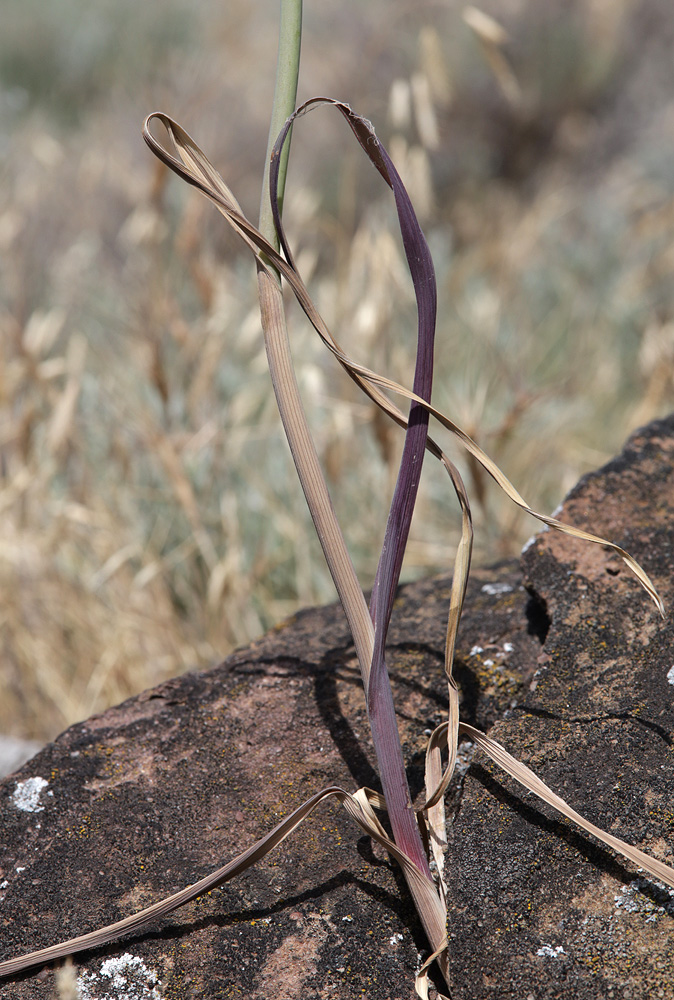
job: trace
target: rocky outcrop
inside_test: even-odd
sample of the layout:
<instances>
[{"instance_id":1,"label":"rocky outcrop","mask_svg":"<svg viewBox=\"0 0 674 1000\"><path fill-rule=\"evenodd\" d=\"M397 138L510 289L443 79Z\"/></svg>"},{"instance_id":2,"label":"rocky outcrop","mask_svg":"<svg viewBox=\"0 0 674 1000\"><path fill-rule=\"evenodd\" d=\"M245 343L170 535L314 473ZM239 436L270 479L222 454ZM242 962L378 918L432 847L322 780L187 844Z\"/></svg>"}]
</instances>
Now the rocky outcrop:
<instances>
[{"instance_id":1,"label":"rocky outcrop","mask_svg":"<svg viewBox=\"0 0 674 1000\"><path fill-rule=\"evenodd\" d=\"M1 959L56 942L120 918L201 877L247 846L324 785L377 786L358 668L343 614L336 606L305 611L211 671L180 677L72 728L0 785L0 881ZM463 718L493 734L590 819L670 863L674 854L673 764L674 636L670 618L663 621L616 556L546 531L515 561L473 573L456 659ZM449 927L455 999L674 997L674 897L539 803L464 745L450 802ZM291 838L245 875L165 918L149 931L76 958L81 994L87 998L245 998L405 1000L414 996L413 979L425 943L399 873L336 806L323 805ZM630 550L653 576L669 608L674 602L674 417L637 433L617 460L581 481L564 503L562 518L607 536ZM447 703L441 663L450 581L441 577L400 589L390 636L388 657L414 792L420 791L425 734L441 720ZM48 968L0 982L1 1000L55 996L54 972Z\"/></svg>"},{"instance_id":2,"label":"rocky outcrop","mask_svg":"<svg viewBox=\"0 0 674 1000\"><path fill-rule=\"evenodd\" d=\"M674 417L637 432L617 459L580 481L564 502L561 519L601 534L630 551L653 578L669 612L663 621L620 560L611 553L552 532L541 533L523 555L524 580L547 624L535 674L519 704L489 732L594 823L671 864L674 859L674 624ZM674 997L674 893L639 874L481 761L473 765L465 783L459 816L451 829L450 928L457 983L455 998L609 998Z\"/></svg>"}]
</instances>

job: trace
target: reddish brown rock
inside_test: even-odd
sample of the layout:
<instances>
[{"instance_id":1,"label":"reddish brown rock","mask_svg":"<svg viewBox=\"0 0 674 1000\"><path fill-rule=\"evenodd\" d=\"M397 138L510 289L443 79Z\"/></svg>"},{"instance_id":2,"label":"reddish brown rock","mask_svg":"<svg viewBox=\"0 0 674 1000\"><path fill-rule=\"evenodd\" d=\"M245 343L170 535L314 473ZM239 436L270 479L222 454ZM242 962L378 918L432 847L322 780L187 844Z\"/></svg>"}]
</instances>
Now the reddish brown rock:
<instances>
[{"instance_id":1,"label":"reddish brown rock","mask_svg":"<svg viewBox=\"0 0 674 1000\"><path fill-rule=\"evenodd\" d=\"M526 581L549 624L537 671L517 707L490 732L591 821L672 865L674 861L674 671L674 417L637 432L617 459L580 481L564 502L561 519L600 534L629 550L652 576L669 611L664 621L619 558L606 549L588 546L555 532L543 532L522 558ZM464 786L459 816L451 829L450 929L456 981L455 1000L543 998L674 998L674 892L645 877L529 795L483 760L472 767Z\"/></svg>"},{"instance_id":2,"label":"reddish brown rock","mask_svg":"<svg viewBox=\"0 0 674 1000\"><path fill-rule=\"evenodd\" d=\"M358 672L343 613L334 607L306 611L212 671L186 675L72 728L0 786L0 882L1 958L40 947L120 918L216 869L324 785L377 786ZM526 592L516 563L473 574L456 667L465 719L491 732L591 819L671 862L674 837L672 750L674 687L666 677L674 661L672 624L663 621L613 555L546 532L525 554ZM411 999L419 951L426 947L399 874L335 806L323 805L291 838L248 873L157 923L152 930L76 958L85 998L336 998ZM674 996L672 961L673 896L637 878L632 870L479 760L454 792L448 863L452 960L455 999ZM581 482L566 501L562 517L598 531L629 548L654 576L669 606L673 602L674 419L653 425L631 440L621 458ZM450 581L438 578L402 588L390 635L389 661L414 791L420 790L424 734L441 720L446 703L441 661ZM0 982L1 1000L54 997L53 971L37 971Z\"/></svg>"},{"instance_id":3,"label":"reddish brown rock","mask_svg":"<svg viewBox=\"0 0 674 1000\"><path fill-rule=\"evenodd\" d=\"M318 789L336 783L348 789L377 784L359 673L343 613L336 606L306 611L209 672L185 675L72 728L0 786L2 837L0 856L2 958L36 948L116 920L201 877L242 850ZM77 958L86 998L116 997L105 962L115 956L129 955L119 974L136 983L139 998L199 998L411 998L419 951L426 946L400 875L337 806L324 805L281 847L245 875L170 916L150 932ZM398 599L389 655L404 738L415 790L421 788L424 733L440 722L446 703L442 659L449 581L436 578L404 589ZM520 675L499 660L498 670L471 667L470 649L479 639L497 649L510 640L531 672L540 644L527 630L526 596L515 564L474 576L462 640L461 676L469 718L481 725L490 726L521 683ZM0 984L2 1000L54 996L52 971Z\"/></svg>"}]
</instances>

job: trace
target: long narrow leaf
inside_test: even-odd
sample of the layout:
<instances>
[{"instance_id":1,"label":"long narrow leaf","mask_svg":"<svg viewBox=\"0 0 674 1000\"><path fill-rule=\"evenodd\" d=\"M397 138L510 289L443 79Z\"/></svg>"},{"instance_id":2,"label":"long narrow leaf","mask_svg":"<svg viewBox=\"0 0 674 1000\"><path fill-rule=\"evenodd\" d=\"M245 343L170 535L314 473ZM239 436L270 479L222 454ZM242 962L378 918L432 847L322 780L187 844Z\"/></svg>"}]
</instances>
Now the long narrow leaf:
<instances>
[{"instance_id":1,"label":"long narrow leaf","mask_svg":"<svg viewBox=\"0 0 674 1000\"><path fill-rule=\"evenodd\" d=\"M413 401L410 411L398 477L392 500L379 562L373 587L370 611L374 624L374 643L367 696L372 733L396 841L420 864L422 859L418 830L411 814L411 804L400 747L392 693L384 655L386 638L418 490L428 428L428 413ZM290 264L292 260L289 246L282 229L277 190L278 167L282 160L284 146L295 118L324 103L336 107L351 125L364 151L380 170L394 194L404 248L416 296L418 320L414 392L430 400L433 368L433 349L437 308L436 283L431 255L407 192L394 165L369 124L345 105L338 102L315 100L301 108L286 121L272 152L270 175L270 200L281 244ZM364 129L370 141L363 142L360 135Z\"/></svg>"},{"instance_id":2,"label":"long narrow leaf","mask_svg":"<svg viewBox=\"0 0 674 1000\"><path fill-rule=\"evenodd\" d=\"M256 255L259 267L264 268L263 255L277 268L290 284L300 304L325 344L348 373L376 404L401 426L407 427L408 421L386 393L401 395L433 416L463 444L514 502L544 523L576 537L609 547L618 553L632 570L662 612L662 603L649 577L630 555L613 543L539 513L530 508L501 471L457 425L434 407L416 391L417 386L411 391L353 361L341 348L328 329L313 303L295 266L279 219L279 238L285 257L281 256L244 217L220 187L211 184L209 175L200 169L189 169L159 145L149 131L150 116L146 125L146 139L159 155L191 183L200 188L215 204ZM442 852L441 800L453 770L459 731L469 731L458 719L458 695L451 671L456 631L464 596L470 557L471 532L469 507L460 478L440 448L430 437L425 437L425 445L445 466L451 477L461 504L463 520L462 541L457 555L446 641L446 669L450 694L449 724L444 729L445 741L449 730L449 764L443 776L441 762L442 739L435 734L430 741L427 764L425 809L434 856ZM368 122L353 115L349 108L348 121L364 148L372 144L374 151L373 161L384 178L390 183L385 158ZM181 143L192 141L165 116L156 116L162 118L182 157ZM501 749L497 751L492 745L491 752L501 756L501 761L515 761ZM360 662L367 687L369 665ZM479 734L486 750L490 747L489 738ZM583 827L594 833L597 829L590 824ZM641 857L641 852L626 855L633 858ZM196 161L193 155L189 167Z\"/></svg>"},{"instance_id":3,"label":"long narrow leaf","mask_svg":"<svg viewBox=\"0 0 674 1000\"><path fill-rule=\"evenodd\" d=\"M445 915L434 885L387 836L372 810L372 806L382 808L381 798L368 789L362 788L354 796L337 786L330 786L316 793L249 848L228 863L197 882L128 917L88 933L55 945L0 962L0 977L6 977L38 965L43 965L76 953L97 948L124 935L138 933L168 914L244 872L264 857L294 831L320 803L329 798L337 799L363 831L384 847L401 866L408 880L415 884L418 894L427 900L427 907L433 910L437 929L436 936L443 940Z\"/></svg>"},{"instance_id":4,"label":"long narrow leaf","mask_svg":"<svg viewBox=\"0 0 674 1000\"><path fill-rule=\"evenodd\" d=\"M285 142L295 119L312 109L324 104L335 107L349 123L363 150L380 172L394 193L403 243L416 297L418 319L417 338L418 342L413 391L425 400L430 400L433 369L433 349L437 308L437 288L431 254L405 187L385 148L378 139L370 123L341 102L318 97L304 104L287 120L274 147L270 175L270 196L280 242L289 263L294 267L294 261L283 229L276 190L278 170ZM375 625L375 647L373 671L380 674L383 663L383 647L400 572L419 483L429 415L413 400L410 411L398 479L390 509L382 552L375 579L370 609ZM369 699L371 706L377 695L373 691Z\"/></svg>"},{"instance_id":5,"label":"long narrow leaf","mask_svg":"<svg viewBox=\"0 0 674 1000\"><path fill-rule=\"evenodd\" d=\"M368 686L373 643L373 628L337 523L307 424L292 367L280 289L269 267L276 267L300 293L306 305L322 323L303 284L293 269L243 215L228 195L226 185L212 184L211 167L203 170L201 162L202 153L188 135L167 116L156 114L145 120L144 136L150 147L170 167L209 197L256 254L262 320L271 374L285 430L316 528L352 630L366 690ZM411 804L390 688L389 697L381 699L381 714L371 718L374 740L395 841L430 881L431 873ZM414 881L407 880L433 951L442 945L434 912ZM162 121L182 160L159 144L149 129L154 118Z\"/></svg>"},{"instance_id":6,"label":"long narrow leaf","mask_svg":"<svg viewBox=\"0 0 674 1000\"><path fill-rule=\"evenodd\" d=\"M467 736L483 750L500 767L526 788L535 794L577 825L661 881L674 888L674 869L618 838L604 831L578 813L553 791L529 768L515 758L499 743L468 724L460 723L460 732Z\"/></svg>"},{"instance_id":7,"label":"long narrow leaf","mask_svg":"<svg viewBox=\"0 0 674 1000\"><path fill-rule=\"evenodd\" d=\"M664 616L664 607L655 587L649 577L630 554L614 543L540 513L530 507L500 469L462 429L418 394L405 388L393 381L372 371L348 357L331 334L315 308L296 269L279 215L274 218L279 231L280 242L288 262L285 268L279 268L292 286L296 296L323 342L355 380L364 388L363 381L369 385L369 389L379 388L401 395L423 407L454 435L516 505L546 525L583 540L609 547L619 555L637 578ZM384 157L384 151L368 121L354 114L348 106L328 98L316 98L303 105L286 125L318 103L334 104L346 117L361 145L384 178L391 184ZM374 401L400 424L405 425L404 418L386 396L365 389ZM426 446L439 458L438 448L429 437ZM285 126L272 156L277 156L285 131ZM274 169L272 162L271 183Z\"/></svg>"}]
</instances>

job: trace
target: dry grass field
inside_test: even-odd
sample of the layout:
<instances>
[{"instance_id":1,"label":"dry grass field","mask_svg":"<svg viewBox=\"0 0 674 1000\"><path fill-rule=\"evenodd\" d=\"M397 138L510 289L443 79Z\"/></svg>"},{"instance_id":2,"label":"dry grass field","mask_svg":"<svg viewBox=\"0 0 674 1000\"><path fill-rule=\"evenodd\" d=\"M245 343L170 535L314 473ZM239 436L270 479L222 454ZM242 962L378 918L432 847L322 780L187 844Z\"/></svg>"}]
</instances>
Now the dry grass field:
<instances>
[{"instance_id":1,"label":"dry grass field","mask_svg":"<svg viewBox=\"0 0 674 1000\"><path fill-rule=\"evenodd\" d=\"M260 332L253 267L210 206L159 168L139 138L142 120L153 109L171 113L204 147L252 218L256 219L275 64L277 3L270 0L86 0L6 0L0 45L0 733L46 739L76 720L186 669L209 665L299 607L334 598L274 410ZM509 40L491 48L465 23L462 4L382 0L306 3L300 99L320 93L343 99L371 119L409 185L434 253L440 296L434 402L476 438L534 506L549 512L583 473L609 458L632 428L672 408L674 356L674 17L668 0L578 0L574 3L494 0L481 6L505 25ZM300 267L327 320L353 356L409 385L414 331L414 305L389 197L337 118L323 111L301 122L294 138L285 215ZM288 304L298 374L344 531L365 586L372 580L395 468L399 433L382 422L322 349L296 307ZM441 474L429 462L406 564L407 579L448 568L458 535L458 512ZM458 455L475 503L477 559L485 561L516 553L535 527Z\"/></svg>"}]
</instances>

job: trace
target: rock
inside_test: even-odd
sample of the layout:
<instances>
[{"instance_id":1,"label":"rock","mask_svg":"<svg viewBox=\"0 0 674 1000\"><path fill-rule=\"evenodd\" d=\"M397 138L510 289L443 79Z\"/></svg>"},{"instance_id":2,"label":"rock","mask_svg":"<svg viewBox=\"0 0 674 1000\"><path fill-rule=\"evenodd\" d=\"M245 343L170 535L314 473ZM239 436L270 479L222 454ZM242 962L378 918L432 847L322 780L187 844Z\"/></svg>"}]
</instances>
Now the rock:
<instances>
[{"instance_id":1,"label":"rock","mask_svg":"<svg viewBox=\"0 0 674 1000\"><path fill-rule=\"evenodd\" d=\"M589 820L671 865L674 860L674 756L671 749L674 726L674 629L671 612L674 601L674 416L636 432L617 459L580 481L564 502L561 519L600 534L629 550L652 576L669 611L664 622L620 559L610 552L546 530L522 556L526 583L549 622L536 673L517 707L489 732ZM466 776L459 816L451 828L449 899L453 899L449 920L457 1000L524 998L609 998L674 997L674 892L638 875L629 864L586 836L481 759Z\"/></svg>"},{"instance_id":2,"label":"rock","mask_svg":"<svg viewBox=\"0 0 674 1000\"><path fill-rule=\"evenodd\" d=\"M124 916L201 877L244 849L315 791L334 783L350 789L377 784L357 664L343 613L337 606L306 611L211 671L182 676L66 731L12 778L0 783L2 958L79 934ZM167 918L152 931L76 959L87 999L126 996L110 990L110 974L137 976L138 997L195 998L204 996L305 998L366 996L372 1000L414 997L414 975L424 940L399 874L338 807L324 804L286 843L245 875ZM490 726L533 670L541 644L528 630L527 599L516 563L475 575L463 630L461 676L469 720ZM413 785L420 789L424 732L440 722L446 701L442 662L449 579L437 579L404 588L397 603L389 655ZM33 974L0 986L2 1000L54 996L51 970L41 980ZM480 641L494 653L494 664L470 668L470 649ZM520 659L519 669L510 668L503 650L509 640ZM127 955L121 969L107 963Z\"/></svg>"},{"instance_id":3,"label":"rock","mask_svg":"<svg viewBox=\"0 0 674 1000\"><path fill-rule=\"evenodd\" d=\"M71 728L0 786L0 913L3 928L0 959L42 947L121 918L209 873L249 845L311 794L328 784L377 786L359 674L343 613L334 606L305 611L211 671L185 675ZM671 863L674 834L672 752L672 631L615 556L546 531L525 553L523 567L512 561L473 574L458 647L456 669L465 720L489 731L591 819ZM157 923L152 929L75 958L82 994L85 998L246 998L409 1000L424 940L399 873L336 806L323 805L280 847L244 875ZM460 772L450 795L449 924L455 999L640 996L674 997L671 941L674 895L638 878L628 865L559 818L480 758L467 769L471 750L463 748ZM668 605L672 598L674 423L674 419L651 425L632 439L619 459L580 482L564 504L562 517L606 535L630 549L654 577ZM447 701L441 663L450 580L441 577L401 588L392 623L388 656L413 791L420 792L425 734L442 719ZM54 973L49 967L0 982L1 1000L54 997Z\"/></svg>"}]
</instances>

